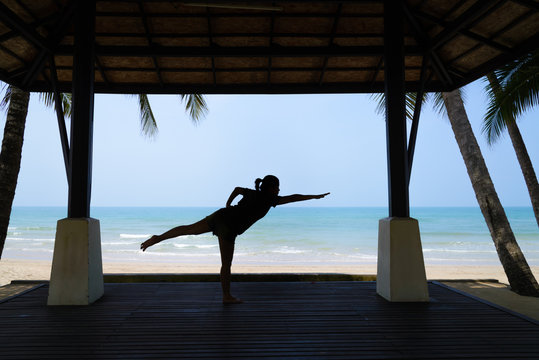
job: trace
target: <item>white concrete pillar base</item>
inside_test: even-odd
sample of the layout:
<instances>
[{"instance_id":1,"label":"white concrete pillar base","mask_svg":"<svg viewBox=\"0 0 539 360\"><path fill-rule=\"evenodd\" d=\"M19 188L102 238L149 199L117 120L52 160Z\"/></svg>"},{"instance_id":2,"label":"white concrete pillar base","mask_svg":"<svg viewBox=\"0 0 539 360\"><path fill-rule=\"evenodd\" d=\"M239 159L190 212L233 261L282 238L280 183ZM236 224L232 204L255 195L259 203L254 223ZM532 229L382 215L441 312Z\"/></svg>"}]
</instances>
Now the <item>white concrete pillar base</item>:
<instances>
[{"instance_id":1,"label":"white concrete pillar base","mask_svg":"<svg viewBox=\"0 0 539 360\"><path fill-rule=\"evenodd\" d=\"M412 218L389 217L379 220L377 276L377 293L389 301L400 302L429 302L429 297L419 230L418 221Z\"/></svg>"},{"instance_id":2,"label":"white concrete pillar base","mask_svg":"<svg viewBox=\"0 0 539 360\"><path fill-rule=\"evenodd\" d=\"M104 289L101 250L100 227L99 220L91 218L66 218L58 221L54 250L48 301L48 305L88 305L99 299L104 293Z\"/></svg>"}]
</instances>

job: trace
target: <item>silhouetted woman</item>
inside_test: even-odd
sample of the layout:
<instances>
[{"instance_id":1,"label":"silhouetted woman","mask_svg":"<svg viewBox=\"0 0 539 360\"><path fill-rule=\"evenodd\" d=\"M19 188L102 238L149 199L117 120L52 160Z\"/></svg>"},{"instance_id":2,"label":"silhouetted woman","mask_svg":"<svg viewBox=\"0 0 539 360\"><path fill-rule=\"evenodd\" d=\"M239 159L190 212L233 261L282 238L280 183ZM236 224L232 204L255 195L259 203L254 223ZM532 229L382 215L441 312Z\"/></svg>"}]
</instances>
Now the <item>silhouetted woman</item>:
<instances>
[{"instance_id":1,"label":"silhouetted woman","mask_svg":"<svg viewBox=\"0 0 539 360\"><path fill-rule=\"evenodd\" d=\"M258 178L255 182L255 190L246 188L236 187L231 194L224 209L223 207L207 217L195 223L176 227L160 235L155 235L140 245L143 252L149 247L164 240L184 235L196 235L212 231L218 238L222 264L220 274L223 296L223 303L241 303L240 299L233 297L230 292L230 279L235 240L237 236L244 232L257 221L265 216L271 207L288 203L314 199L321 199L330 193L311 195L303 195L297 194L286 196L278 196L280 190L278 178L272 175L267 175L263 180ZM242 195L242 199L234 206L230 205L238 195Z\"/></svg>"}]
</instances>

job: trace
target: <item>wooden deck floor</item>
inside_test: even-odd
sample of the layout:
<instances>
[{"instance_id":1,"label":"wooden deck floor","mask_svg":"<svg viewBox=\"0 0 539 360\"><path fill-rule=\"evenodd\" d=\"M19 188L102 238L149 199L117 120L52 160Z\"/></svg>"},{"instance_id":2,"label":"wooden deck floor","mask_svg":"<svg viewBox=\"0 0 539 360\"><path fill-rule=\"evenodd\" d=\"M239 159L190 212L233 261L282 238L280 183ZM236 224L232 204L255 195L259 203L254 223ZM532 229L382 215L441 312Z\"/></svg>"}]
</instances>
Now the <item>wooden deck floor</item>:
<instances>
[{"instance_id":1,"label":"wooden deck floor","mask_svg":"<svg viewBox=\"0 0 539 360\"><path fill-rule=\"evenodd\" d=\"M219 283L149 283L105 284L105 296L93 305L86 307L46 307L47 289L46 285L0 304L0 359L136 359L140 358L251 359L277 358L282 359L539 359L539 325L433 283L429 284L431 303L389 303L375 294L375 282L246 282L233 284L233 291L247 301L243 304L223 306L220 302Z\"/></svg>"}]
</instances>

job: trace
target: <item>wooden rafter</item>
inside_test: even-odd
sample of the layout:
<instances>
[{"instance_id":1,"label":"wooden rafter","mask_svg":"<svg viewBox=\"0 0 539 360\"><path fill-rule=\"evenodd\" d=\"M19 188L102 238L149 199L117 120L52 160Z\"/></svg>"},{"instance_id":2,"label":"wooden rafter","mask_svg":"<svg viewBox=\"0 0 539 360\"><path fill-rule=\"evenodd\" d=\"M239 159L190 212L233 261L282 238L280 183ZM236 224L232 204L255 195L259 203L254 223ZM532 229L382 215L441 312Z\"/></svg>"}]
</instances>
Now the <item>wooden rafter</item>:
<instances>
[{"instance_id":1,"label":"wooden rafter","mask_svg":"<svg viewBox=\"0 0 539 360\"><path fill-rule=\"evenodd\" d=\"M14 30L18 32L27 40L39 48L52 52L52 50L46 39L41 36L35 29L31 27L25 22L15 13L9 8L7 6L0 2L0 20L9 27Z\"/></svg>"},{"instance_id":2,"label":"wooden rafter","mask_svg":"<svg viewBox=\"0 0 539 360\"><path fill-rule=\"evenodd\" d=\"M73 4L68 4L63 10L59 20L54 30L50 32L49 38L47 40L49 44L52 44L52 48L56 48L57 44L59 44L63 36L67 30L67 25L72 19L74 8ZM35 58L29 70L21 83L25 88L34 81L45 65L47 61L48 56L52 54L47 48L43 48Z\"/></svg>"},{"instance_id":3,"label":"wooden rafter","mask_svg":"<svg viewBox=\"0 0 539 360\"><path fill-rule=\"evenodd\" d=\"M341 15L342 9L342 3L338 5L338 8L333 20L332 28L330 34L328 46L332 48L333 44L337 28L340 15ZM324 58L322 69L320 73L319 84L319 85L322 84L326 70L328 62L328 58L326 55Z\"/></svg>"},{"instance_id":4,"label":"wooden rafter","mask_svg":"<svg viewBox=\"0 0 539 360\"><path fill-rule=\"evenodd\" d=\"M525 13L516 19L512 21L501 29L492 34L487 40L491 41L500 35L513 28L523 20L528 18L533 15L536 11L530 10ZM448 60L448 64L452 64L477 50L481 47L487 43L482 41L481 42L453 58ZM503 51L508 54L510 51L509 49L508 51Z\"/></svg>"},{"instance_id":5,"label":"wooden rafter","mask_svg":"<svg viewBox=\"0 0 539 360\"><path fill-rule=\"evenodd\" d=\"M166 57L209 57L213 56L220 57L265 57L269 56L280 57L307 57L326 56L330 57L371 56L377 57L383 54L383 46L309 46L305 47L301 46L289 46L285 47L279 46L268 47L256 46L247 46L228 47L222 46L209 48L205 47L191 46L156 46L152 47L142 46L96 46L96 55L101 56L132 57L149 57L153 56ZM411 45L406 47L407 54L411 56L418 56L423 54L423 49L418 46ZM72 53L72 46L59 46L56 52L57 55L68 55Z\"/></svg>"},{"instance_id":6,"label":"wooden rafter","mask_svg":"<svg viewBox=\"0 0 539 360\"><path fill-rule=\"evenodd\" d=\"M138 4L140 13L140 17L141 17L144 29L145 36L150 47L153 46L152 36L150 31L148 22L148 18L145 11L144 10L144 6L143 1L139 1ZM161 86L163 85L163 81L160 70L157 57L155 56L151 56L152 60L158 80L158 81Z\"/></svg>"},{"instance_id":7,"label":"wooden rafter","mask_svg":"<svg viewBox=\"0 0 539 360\"><path fill-rule=\"evenodd\" d=\"M49 59L50 78L52 83L55 107L61 142L63 156L68 184L70 183L69 176L70 178L70 172L69 143L68 139L62 102L58 88L57 72L55 64L54 57L51 55Z\"/></svg>"},{"instance_id":8,"label":"wooden rafter","mask_svg":"<svg viewBox=\"0 0 539 360\"><path fill-rule=\"evenodd\" d=\"M424 51L424 56L428 56L432 59L432 63L434 70L441 81L450 86L453 82L452 78L449 74L444 63L440 59L438 55L432 45L430 40L427 35L426 31L424 30L416 19L414 13L410 10L406 4L403 4L403 10L406 17L411 26L416 38L418 43L423 47Z\"/></svg>"},{"instance_id":9,"label":"wooden rafter","mask_svg":"<svg viewBox=\"0 0 539 360\"><path fill-rule=\"evenodd\" d=\"M210 8L206 8L207 22L208 33L207 35L209 43L209 47L212 48L214 47L213 36L212 28L211 23L211 15ZM213 82L214 85L217 85L216 70L215 61L215 57L213 54L211 57L211 63Z\"/></svg>"}]
</instances>

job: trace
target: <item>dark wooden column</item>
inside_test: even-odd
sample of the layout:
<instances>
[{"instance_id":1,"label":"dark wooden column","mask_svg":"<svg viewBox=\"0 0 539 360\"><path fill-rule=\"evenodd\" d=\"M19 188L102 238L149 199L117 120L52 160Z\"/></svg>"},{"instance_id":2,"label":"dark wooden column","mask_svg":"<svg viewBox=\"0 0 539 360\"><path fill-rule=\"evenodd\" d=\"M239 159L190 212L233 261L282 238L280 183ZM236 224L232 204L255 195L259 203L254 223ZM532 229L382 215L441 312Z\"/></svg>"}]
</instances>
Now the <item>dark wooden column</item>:
<instances>
[{"instance_id":1,"label":"dark wooden column","mask_svg":"<svg viewBox=\"0 0 539 360\"><path fill-rule=\"evenodd\" d=\"M409 217L408 167L406 121L405 106L404 49L404 34L401 1L389 0L384 0L384 58L386 109L386 134L388 163L389 217Z\"/></svg>"},{"instance_id":2,"label":"dark wooden column","mask_svg":"<svg viewBox=\"0 0 539 360\"><path fill-rule=\"evenodd\" d=\"M74 57L73 72L72 97L73 105L70 139L70 163L68 211L68 218L85 218L90 217L90 206L92 171L93 112L94 108L94 50L95 28L95 1L89 0L78 0L76 4L74 23Z\"/></svg>"}]
</instances>

